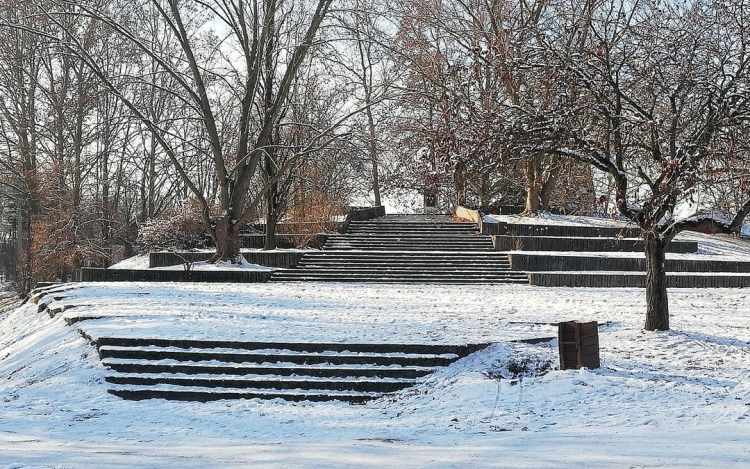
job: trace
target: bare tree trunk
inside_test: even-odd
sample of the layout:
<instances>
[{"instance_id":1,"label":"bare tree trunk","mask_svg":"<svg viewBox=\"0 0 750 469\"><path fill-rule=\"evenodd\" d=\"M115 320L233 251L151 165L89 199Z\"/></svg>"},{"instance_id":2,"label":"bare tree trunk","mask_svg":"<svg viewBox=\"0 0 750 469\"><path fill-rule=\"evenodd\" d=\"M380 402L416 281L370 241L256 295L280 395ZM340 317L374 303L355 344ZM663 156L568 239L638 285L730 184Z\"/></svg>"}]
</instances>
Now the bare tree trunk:
<instances>
[{"instance_id":1,"label":"bare tree trunk","mask_svg":"<svg viewBox=\"0 0 750 469\"><path fill-rule=\"evenodd\" d=\"M264 250L274 250L277 246L276 240L277 222L274 208L270 207L273 203L272 198L274 195L269 187L267 198L268 199L269 207L266 212L265 236L264 243Z\"/></svg>"},{"instance_id":2,"label":"bare tree trunk","mask_svg":"<svg viewBox=\"0 0 750 469\"><path fill-rule=\"evenodd\" d=\"M368 146L369 155L372 166L372 176L374 199L374 206L381 206L381 200L378 155L376 128L371 108L368 106L366 110L368 122L368 134L369 139Z\"/></svg>"},{"instance_id":3,"label":"bare tree trunk","mask_svg":"<svg viewBox=\"0 0 750 469\"><path fill-rule=\"evenodd\" d=\"M455 165L453 178L455 195L454 194L455 204L456 207L466 204L466 186L465 165L461 160Z\"/></svg>"},{"instance_id":4,"label":"bare tree trunk","mask_svg":"<svg viewBox=\"0 0 750 469\"><path fill-rule=\"evenodd\" d=\"M274 159L276 153L270 150L264 157L264 169L268 184L265 194L266 206L266 218L265 231L264 250L272 250L276 249L276 225L280 217L279 215L278 182L274 180L277 175L276 167Z\"/></svg>"},{"instance_id":5,"label":"bare tree trunk","mask_svg":"<svg viewBox=\"0 0 750 469\"><path fill-rule=\"evenodd\" d=\"M555 178L550 178L541 185L539 199L540 207L538 208L542 211L549 211L551 199L551 195L555 185Z\"/></svg>"},{"instance_id":6,"label":"bare tree trunk","mask_svg":"<svg viewBox=\"0 0 750 469\"><path fill-rule=\"evenodd\" d=\"M529 215L538 213L541 209L542 182L541 173L541 164L539 155L530 155L525 158L524 167L524 175L526 183L526 189L527 195L526 197L524 215Z\"/></svg>"},{"instance_id":7,"label":"bare tree trunk","mask_svg":"<svg viewBox=\"0 0 750 469\"><path fill-rule=\"evenodd\" d=\"M647 234L644 239L646 259L646 294L647 312L645 326L645 330L669 330L669 312L667 290L667 282L665 266L665 260L666 242L652 234Z\"/></svg>"},{"instance_id":8,"label":"bare tree trunk","mask_svg":"<svg viewBox=\"0 0 750 469\"><path fill-rule=\"evenodd\" d=\"M216 252L211 261L212 262L223 260L229 260L235 264L241 263L240 244L237 225L232 223L229 216L225 216L217 220L215 228L212 231L213 238L216 248Z\"/></svg>"},{"instance_id":9,"label":"bare tree trunk","mask_svg":"<svg viewBox=\"0 0 750 469\"><path fill-rule=\"evenodd\" d=\"M148 156L148 187L146 197L146 215L145 219L152 219L155 215L156 184L156 151L157 141L152 134L151 140L151 144Z\"/></svg>"}]
</instances>

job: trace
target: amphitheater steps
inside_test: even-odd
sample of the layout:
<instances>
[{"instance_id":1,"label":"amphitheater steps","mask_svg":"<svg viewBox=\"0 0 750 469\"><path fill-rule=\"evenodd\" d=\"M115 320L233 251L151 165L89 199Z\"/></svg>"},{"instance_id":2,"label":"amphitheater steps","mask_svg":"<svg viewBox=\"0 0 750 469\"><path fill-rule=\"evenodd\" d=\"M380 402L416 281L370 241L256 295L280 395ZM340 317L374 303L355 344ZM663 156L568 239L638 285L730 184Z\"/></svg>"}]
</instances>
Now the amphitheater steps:
<instances>
[{"instance_id":1,"label":"amphitheater steps","mask_svg":"<svg viewBox=\"0 0 750 469\"><path fill-rule=\"evenodd\" d=\"M315 281L383 283L449 283L456 284L479 283L529 283L525 273L511 271L507 255L496 252L491 237L479 234L475 223L455 222L444 216L401 216L395 215L372 220L351 222L346 234L329 236L323 250L306 254L299 262L297 268L277 271L271 276L271 281Z\"/></svg>"},{"instance_id":2,"label":"amphitheater steps","mask_svg":"<svg viewBox=\"0 0 750 469\"><path fill-rule=\"evenodd\" d=\"M339 400L354 403L362 403L415 385L418 379L488 345L379 344L244 342L103 337L95 341L102 363L110 370L105 379L110 393L129 400L154 399L209 401L225 399L281 399L293 401L322 401Z\"/></svg>"}]
</instances>

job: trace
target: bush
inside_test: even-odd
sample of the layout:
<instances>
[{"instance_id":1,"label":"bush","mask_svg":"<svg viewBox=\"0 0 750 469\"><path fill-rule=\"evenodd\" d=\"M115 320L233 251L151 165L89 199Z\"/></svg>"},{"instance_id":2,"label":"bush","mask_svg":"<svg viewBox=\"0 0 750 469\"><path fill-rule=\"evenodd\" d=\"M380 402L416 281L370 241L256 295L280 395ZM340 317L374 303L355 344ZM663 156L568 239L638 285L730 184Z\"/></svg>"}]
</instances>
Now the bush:
<instances>
[{"instance_id":1,"label":"bush","mask_svg":"<svg viewBox=\"0 0 750 469\"><path fill-rule=\"evenodd\" d=\"M146 253L156 250L184 250L205 248L208 240L205 227L202 222L200 206L196 202L187 201L179 207L166 211L156 218L149 220L139 231L137 244L139 253Z\"/></svg>"}]
</instances>

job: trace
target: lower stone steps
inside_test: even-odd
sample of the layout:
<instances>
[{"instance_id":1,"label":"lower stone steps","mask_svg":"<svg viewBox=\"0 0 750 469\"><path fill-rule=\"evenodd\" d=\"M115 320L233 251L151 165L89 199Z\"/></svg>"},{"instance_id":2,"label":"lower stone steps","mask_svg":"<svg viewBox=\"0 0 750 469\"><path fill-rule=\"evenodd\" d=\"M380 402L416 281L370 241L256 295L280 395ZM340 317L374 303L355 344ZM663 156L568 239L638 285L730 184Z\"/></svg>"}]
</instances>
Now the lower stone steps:
<instances>
[{"instance_id":1,"label":"lower stone steps","mask_svg":"<svg viewBox=\"0 0 750 469\"><path fill-rule=\"evenodd\" d=\"M369 367L323 366L308 365L304 366L286 365L271 366L271 365L258 366L230 364L205 364L185 362L165 363L155 363L148 360L118 359L103 359L102 363L108 368L119 373L130 373L153 374L157 373L174 374L244 376L250 375L257 376L271 375L278 376L293 376L300 375L329 378L358 376L365 377L398 378L414 379L428 374L434 371L434 367L395 367L374 365Z\"/></svg>"},{"instance_id":2,"label":"lower stone steps","mask_svg":"<svg viewBox=\"0 0 750 469\"><path fill-rule=\"evenodd\" d=\"M222 400L255 399L267 400L280 399L295 402L307 401L312 402L341 401L353 404L363 404L368 401L382 397L383 393L357 393L335 392L305 392L293 391L285 392L273 389L269 390L208 389L202 388L166 386L148 388L123 386L117 389L110 389L110 393L124 399L129 400L161 399L177 401L208 402Z\"/></svg>"},{"instance_id":3,"label":"lower stone steps","mask_svg":"<svg viewBox=\"0 0 750 469\"><path fill-rule=\"evenodd\" d=\"M103 337L95 340L102 363L111 371L104 379L109 386L108 392L123 398L134 400L159 398L172 400L207 401L226 399L282 399L294 401L318 401L337 400L360 403L415 385L416 380L473 352L484 348L489 344L447 345L419 344L370 344L257 342Z\"/></svg>"}]
</instances>

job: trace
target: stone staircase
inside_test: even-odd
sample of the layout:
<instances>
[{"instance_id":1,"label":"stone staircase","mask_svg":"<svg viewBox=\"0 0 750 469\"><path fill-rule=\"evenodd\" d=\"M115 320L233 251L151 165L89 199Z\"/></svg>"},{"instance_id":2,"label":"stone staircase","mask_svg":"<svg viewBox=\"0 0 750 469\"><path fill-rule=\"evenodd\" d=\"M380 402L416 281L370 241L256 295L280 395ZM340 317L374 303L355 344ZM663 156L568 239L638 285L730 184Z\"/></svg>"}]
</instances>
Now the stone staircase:
<instances>
[{"instance_id":1,"label":"stone staircase","mask_svg":"<svg viewBox=\"0 0 750 469\"><path fill-rule=\"evenodd\" d=\"M104 378L109 385L108 392L128 400L161 399L202 402L226 399L282 399L292 401L341 401L361 403L413 386L418 379L471 353L484 348L489 344L456 345L304 343L287 343L100 337L95 342L102 362L111 372Z\"/></svg>"},{"instance_id":2,"label":"stone staircase","mask_svg":"<svg viewBox=\"0 0 750 469\"><path fill-rule=\"evenodd\" d=\"M270 281L335 281L340 282L421 283L528 283L528 277L522 272L511 271L507 255L495 251L491 237L479 234L477 225L473 223L453 222L448 216L391 215L377 219L351 222L346 234L330 235L322 250L306 254L295 269L276 271Z\"/></svg>"}]
</instances>

